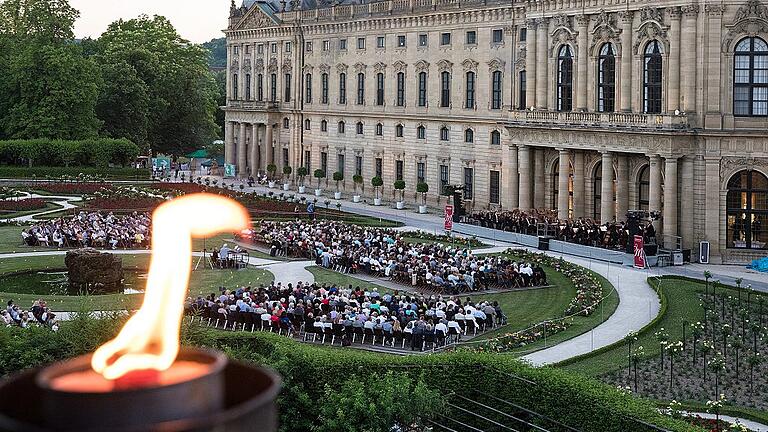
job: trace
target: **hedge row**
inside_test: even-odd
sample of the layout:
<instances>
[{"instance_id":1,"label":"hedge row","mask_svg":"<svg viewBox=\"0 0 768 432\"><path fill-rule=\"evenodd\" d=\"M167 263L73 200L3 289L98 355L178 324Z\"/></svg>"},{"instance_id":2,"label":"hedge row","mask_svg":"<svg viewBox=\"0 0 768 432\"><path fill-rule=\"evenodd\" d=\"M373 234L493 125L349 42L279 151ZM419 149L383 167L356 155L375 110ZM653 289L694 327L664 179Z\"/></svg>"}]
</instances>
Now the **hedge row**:
<instances>
[{"instance_id":1,"label":"hedge row","mask_svg":"<svg viewBox=\"0 0 768 432\"><path fill-rule=\"evenodd\" d=\"M0 178L13 179L35 179L39 180L52 179L56 179L63 176L75 177L81 174L94 176L95 175L109 179L121 179L146 180L150 178L151 172L147 169L139 169L127 167L123 168L95 167L61 167L39 166L33 167L11 166L6 166L0 165Z\"/></svg>"},{"instance_id":2,"label":"hedge row","mask_svg":"<svg viewBox=\"0 0 768 432\"><path fill-rule=\"evenodd\" d=\"M25 167L42 166L58 167L71 166L96 167L107 167L111 164L121 166L129 165L138 155L140 150L137 145L126 139L117 139L95 138L97 139L79 140L75 141L42 139L30 140L18 140L0 141L0 164Z\"/></svg>"},{"instance_id":3,"label":"hedge row","mask_svg":"<svg viewBox=\"0 0 768 432\"><path fill-rule=\"evenodd\" d=\"M502 398L584 431L615 432L658 430L650 424L673 432L693 432L701 429L659 413L652 402L633 397L598 381L552 368L535 368L528 366L509 356L485 353L460 352L422 356L398 357L351 350L332 349L306 345L272 334L229 333L213 331L201 331L194 338L197 344L209 346L225 351L230 357L265 365L276 369L284 379L284 388L279 400L281 416L281 430L293 431L308 430L317 419L318 403L323 400L325 385L336 387L353 378L362 378L392 370L406 374L414 381L424 380L429 387L438 389L445 395L452 393L465 394L469 390L476 390ZM522 380L534 381L534 385Z\"/></svg>"}]
</instances>

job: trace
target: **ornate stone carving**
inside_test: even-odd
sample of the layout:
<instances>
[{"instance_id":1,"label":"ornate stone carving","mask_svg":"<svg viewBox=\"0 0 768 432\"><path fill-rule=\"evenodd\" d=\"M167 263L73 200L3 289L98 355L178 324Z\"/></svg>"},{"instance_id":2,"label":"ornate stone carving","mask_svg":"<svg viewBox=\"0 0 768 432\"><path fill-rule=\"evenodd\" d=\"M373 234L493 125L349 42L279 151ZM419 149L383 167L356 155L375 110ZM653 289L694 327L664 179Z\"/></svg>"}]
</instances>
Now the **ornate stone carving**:
<instances>
[{"instance_id":1,"label":"ornate stone carving","mask_svg":"<svg viewBox=\"0 0 768 432\"><path fill-rule=\"evenodd\" d=\"M364 64L359 62L354 65L354 69L356 73L364 73L367 67L368 66Z\"/></svg>"},{"instance_id":2,"label":"ornate stone carving","mask_svg":"<svg viewBox=\"0 0 768 432\"><path fill-rule=\"evenodd\" d=\"M269 63L267 69L270 72L274 72L276 71L278 67L277 60L276 58L271 58L269 61Z\"/></svg>"},{"instance_id":3,"label":"ornate stone carving","mask_svg":"<svg viewBox=\"0 0 768 432\"><path fill-rule=\"evenodd\" d=\"M659 39L664 45L666 51L667 43L667 34L666 29L660 26L660 24L654 21L645 21L635 33L635 40L633 46L633 50L634 54L639 54L640 46L645 42L655 39Z\"/></svg>"},{"instance_id":4,"label":"ornate stone carving","mask_svg":"<svg viewBox=\"0 0 768 432\"><path fill-rule=\"evenodd\" d=\"M750 0L747 4L741 7L737 12L732 24L725 26L729 29L723 40L722 47L723 52L729 52L733 50L733 45L734 41L747 36L753 37L762 34L768 33L768 8L756 0Z\"/></svg>"},{"instance_id":5,"label":"ornate stone carving","mask_svg":"<svg viewBox=\"0 0 768 432\"><path fill-rule=\"evenodd\" d=\"M572 30L572 27L570 17L564 14L557 14L559 15L555 15L552 19L553 24L556 29L562 27L567 29Z\"/></svg>"},{"instance_id":6,"label":"ornate stone carving","mask_svg":"<svg viewBox=\"0 0 768 432\"><path fill-rule=\"evenodd\" d=\"M471 59L465 59L462 63L462 65L465 71L476 71L477 67L479 63L478 62Z\"/></svg>"},{"instance_id":7,"label":"ornate stone carving","mask_svg":"<svg viewBox=\"0 0 768 432\"><path fill-rule=\"evenodd\" d=\"M304 64L303 71L305 73L310 73L312 72L314 68L312 65L306 64L305 66Z\"/></svg>"},{"instance_id":8,"label":"ornate stone carving","mask_svg":"<svg viewBox=\"0 0 768 432\"><path fill-rule=\"evenodd\" d=\"M599 54L597 51L602 44L609 42L613 44L615 48L615 54L620 56L620 46L621 46L619 37L621 30L617 29L615 25L615 20L613 15L608 13L604 10L601 10L596 19L592 29L592 40L589 49L590 55L595 56Z\"/></svg>"},{"instance_id":9,"label":"ornate stone carving","mask_svg":"<svg viewBox=\"0 0 768 432\"><path fill-rule=\"evenodd\" d=\"M374 71L378 73L381 72L385 71L387 65L382 62L378 62L374 64Z\"/></svg>"},{"instance_id":10,"label":"ornate stone carving","mask_svg":"<svg viewBox=\"0 0 768 432\"><path fill-rule=\"evenodd\" d=\"M634 16L634 11L621 11L617 14L622 23L632 23Z\"/></svg>"},{"instance_id":11,"label":"ornate stone carving","mask_svg":"<svg viewBox=\"0 0 768 432\"><path fill-rule=\"evenodd\" d=\"M429 68L429 63L423 60L418 60L414 65L416 72L427 72Z\"/></svg>"},{"instance_id":12,"label":"ornate stone carving","mask_svg":"<svg viewBox=\"0 0 768 432\"><path fill-rule=\"evenodd\" d=\"M280 23L265 14L257 7L252 7L249 11L241 20L236 27L236 29L257 29L274 26Z\"/></svg>"},{"instance_id":13,"label":"ornate stone carving","mask_svg":"<svg viewBox=\"0 0 768 432\"><path fill-rule=\"evenodd\" d=\"M343 63L339 63L336 67L338 73L346 73L348 69L348 65L347 65Z\"/></svg>"},{"instance_id":14,"label":"ornate stone carving","mask_svg":"<svg viewBox=\"0 0 768 432\"><path fill-rule=\"evenodd\" d=\"M737 172L744 170L750 170L758 168L764 171L768 170L768 160L761 158L756 158L749 156L751 157L722 157L720 165L720 178L725 183Z\"/></svg>"},{"instance_id":15,"label":"ornate stone carving","mask_svg":"<svg viewBox=\"0 0 768 432\"><path fill-rule=\"evenodd\" d=\"M249 60L251 59L245 59L243 66L243 71L246 72L250 72L252 68L252 62Z\"/></svg>"},{"instance_id":16,"label":"ornate stone carving","mask_svg":"<svg viewBox=\"0 0 768 432\"><path fill-rule=\"evenodd\" d=\"M561 46L566 44L570 45L574 53L578 51L576 41L576 33L571 30L564 27L558 27L552 34L552 40L551 45L549 51L549 56L553 57Z\"/></svg>"},{"instance_id":17,"label":"ornate stone carving","mask_svg":"<svg viewBox=\"0 0 768 432\"><path fill-rule=\"evenodd\" d=\"M725 6L721 4L705 4L704 8L707 14L711 16L721 16L725 10Z\"/></svg>"},{"instance_id":18,"label":"ornate stone carving","mask_svg":"<svg viewBox=\"0 0 768 432\"><path fill-rule=\"evenodd\" d=\"M407 69L407 65L404 61L398 60L393 64L393 68L395 72L405 72Z\"/></svg>"},{"instance_id":19,"label":"ornate stone carving","mask_svg":"<svg viewBox=\"0 0 768 432\"><path fill-rule=\"evenodd\" d=\"M257 58L255 64L255 69L258 71L263 71L264 69L264 60L261 58Z\"/></svg>"},{"instance_id":20,"label":"ornate stone carving","mask_svg":"<svg viewBox=\"0 0 768 432\"><path fill-rule=\"evenodd\" d=\"M292 70L292 62L290 58L285 58L283 61L282 68L284 72L291 72Z\"/></svg>"},{"instance_id":21,"label":"ornate stone carving","mask_svg":"<svg viewBox=\"0 0 768 432\"><path fill-rule=\"evenodd\" d=\"M319 71L322 73L328 73L330 70L330 66L326 64L320 64L318 67Z\"/></svg>"},{"instance_id":22,"label":"ornate stone carving","mask_svg":"<svg viewBox=\"0 0 768 432\"><path fill-rule=\"evenodd\" d=\"M231 62L231 68L234 69L239 69L239 59L238 57L234 57Z\"/></svg>"},{"instance_id":23,"label":"ornate stone carving","mask_svg":"<svg viewBox=\"0 0 768 432\"><path fill-rule=\"evenodd\" d=\"M575 21L576 19L576 24L577 28L586 28L589 26L590 18L588 15L577 15Z\"/></svg>"},{"instance_id":24,"label":"ornate stone carving","mask_svg":"<svg viewBox=\"0 0 768 432\"><path fill-rule=\"evenodd\" d=\"M536 29L537 23L536 19L531 18L526 20L526 26L527 30L531 30L531 31Z\"/></svg>"},{"instance_id":25,"label":"ornate stone carving","mask_svg":"<svg viewBox=\"0 0 768 432\"><path fill-rule=\"evenodd\" d=\"M443 59L439 61L438 60L437 65L438 69L440 72L447 71L451 72L453 65L453 63L445 59Z\"/></svg>"},{"instance_id":26,"label":"ornate stone carving","mask_svg":"<svg viewBox=\"0 0 768 432\"><path fill-rule=\"evenodd\" d=\"M505 66L505 62L502 60L498 58L494 58L488 62L489 70L493 72L494 71L503 70Z\"/></svg>"},{"instance_id":27,"label":"ornate stone carving","mask_svg":"<svg viewBox=\"0 0 768 432\"><path fill-rule=\"evenodd\" d=\"M760 1L756 0L749 0L746 4L739 8L734 18L734 23L738 23L738 22L743 20L756 18L768 21L768 9L766 6L762 5Z\"/></svg>"},{"instance_id":28,"label":"ornate stone carving","mask_svg":"<svg viewBox=\"0 0 768 432\"><path fill-rule=\"evenodd\" d=\"M526 65L526 51L523 49L520 54L516 60L514 64L514 68L517 72L518 71L525 69Z\"/></svg>"},{"instance_id":29,"label":"ornate stone carving","mask_svg":"<svg viewBox=\"0 0 768 432\"><path fill-rule=\"evenodd\" d=\"M681 6L680 11L687 17L694 17L698 15L699 11L699 5L695 4L689 4L687 5Z\"/></svg>"},{"instance_id":30,"label":"ornate stone carving","mask_svg":"<svg viewBox=\"0 0 768 432\"><path fill-rule=\"evenodd\" d=\"M647 6L639 10L640 15L640 19L641 23L648 21L654 21L660 25L664 23L662 14L661 9L655 8Z\"/></svg>"}]
</instances>

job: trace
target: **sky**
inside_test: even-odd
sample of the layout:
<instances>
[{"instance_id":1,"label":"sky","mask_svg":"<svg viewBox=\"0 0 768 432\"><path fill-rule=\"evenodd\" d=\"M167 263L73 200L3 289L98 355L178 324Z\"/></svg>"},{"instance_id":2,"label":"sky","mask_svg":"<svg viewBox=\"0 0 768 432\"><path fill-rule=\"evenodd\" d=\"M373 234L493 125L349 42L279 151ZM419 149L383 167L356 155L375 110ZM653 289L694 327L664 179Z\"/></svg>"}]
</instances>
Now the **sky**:
<instances>
[{"instance_id":1,"label":"sky","mask_svg":"<svg viewBox=\"0 0 768 432\"><path fill-rule=\"evenodd\" d=\"M75 24L75 35L79 38L91 37L95 38L105 31L108 25L119 18L128 19L134 18L142 14L151 15L162 15L169 19L182 37L196 43L205 42L214 38L223 37L222 30L227 26L230 4L230 0L77 0L69 0L70 4L80 12L80 18ZM239 6L241 0L235 0Z\"/></svg>"}]
</instances>

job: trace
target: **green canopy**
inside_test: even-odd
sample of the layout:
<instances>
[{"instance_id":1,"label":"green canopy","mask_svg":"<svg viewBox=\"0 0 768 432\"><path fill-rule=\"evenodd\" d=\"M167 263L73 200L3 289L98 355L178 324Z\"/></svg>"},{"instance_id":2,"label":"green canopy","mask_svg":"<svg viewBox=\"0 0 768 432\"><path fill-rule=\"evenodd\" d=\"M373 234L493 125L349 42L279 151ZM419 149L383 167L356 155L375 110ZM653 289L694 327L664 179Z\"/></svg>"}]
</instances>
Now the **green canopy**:
<instances>
[{"instance_id":1,"label":"green canopy","mask_svg":"<svg viewBox=\"0 0 768 432\"><path fill-rule=\"evenodd\" d=\"M207 150L203 149L200 149L188 154L187 155L188 158L199 158L197 159L203 158L207 158L208 154Z\"/></svg>"}]
</instances>

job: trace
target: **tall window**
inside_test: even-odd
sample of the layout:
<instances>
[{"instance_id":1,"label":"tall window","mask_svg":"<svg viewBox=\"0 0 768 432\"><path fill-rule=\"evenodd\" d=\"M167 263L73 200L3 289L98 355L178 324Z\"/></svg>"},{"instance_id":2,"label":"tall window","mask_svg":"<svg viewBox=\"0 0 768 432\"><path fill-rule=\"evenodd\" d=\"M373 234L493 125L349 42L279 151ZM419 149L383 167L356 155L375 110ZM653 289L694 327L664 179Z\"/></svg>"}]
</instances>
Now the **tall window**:
<instances>
[{"instance_id":1,"label":"tall window","mask_svg":"<svg viewBox=\"0 0 768 432\"><path fill-rule=\"evenodd\" d=\"M440 107L450 107L450 84L451 79L450 72L444 70L441 74L441 102Z\"/></svg>"},{"instance_id":2,"label":"tall window","mask_svg":"<svg viewBox=\"0 0 768 432\"><path fill-rule=\"evenodd\" d=\"M401 160L396 160L396 176L395 180L399 181L404 179L404 162Z\"/></svg>"},{"instance_id":3,"label":"tall window","mask_svg":"<svg viewBox=\"0 0 768 432\"><path fill-rule=\"evenodd\" d=\"M381 158L376 158L375 161L375 176L378 177L383 178L383 159Z\"/></svg>"},{"instance_id":4,"label":"tall window","mask_svg":"<svg viewBox=\"0 0 768 432\"><path fill-rule=\"evenodd\" d=\"M274 103L277 99L277 74L273 72L270 76L270 100Z\"/></svg>"},{"instance_id":5,"label":"tall window","mask_svg":"<svg viewBox=\"0 0 768 432\"><path fill-rule=\"evenodd\" d=\"M320 168L327 176L328 168L328 153L326 152L321 152Z\"/></svg>"},{"instance_id":6,"label":"tall window","mask_svg":"<svg viewBox=\"0 0 768 432\"><path fill-rule=\"evenodd\" d=\"M343 154L338 154L337 157L337 171L343 173L341 174L345 173L345 155Z\"/></svg>"},{"instance_id":7,"label":"tall window","mask_svg":"<svg viewBox=\"0 0 768 432\"><path fill-rule=\"evenodd\" d=\"M418 76L418 107L425 107L427 103L427 72L420 72Z\"/></svg>"},{"instance_id":8,"label":"tall window","mask_svg":"<svg viewBox=\"0 0 768 432\"><path fill-rule=\"evenodd\" d=\"M573 57L570 46L564 44L560 49L558 54L557 99L557 107L559 111L572 111L572 90L573 68Z\"/></svg>"},{"instance_id":9,"label":"tall window","mask_svg":"<svg viewBox=\"0 0 768 432\"><path fill-rule=\"evenodd\" d=\"M473 168L464 168L464 200L473 200L473 190L474 172Z\"/></svg>"},{"instance_id":10,"label":"tall window","mask_svg":"<svg viewBox=\"0 0 768 432\"><path fill-rule=\"evenodd\" d=\"M364 126L362 122L357 122L356 125L356 134L359 135L363 135L364 131Z\"/></svg>"},{"instance_id":11,"label":"tall window","mask_svg":"<svg viewBox=\"0 0 768 432\"><path fill-rule=\"evenodd\" d=\"M320 128L322 132L327 132L327 127L328 125L326 120L322 120L321 123L321 128Z\"/></svg>"},{"instance_id":12,"label":"tall window","mask_svg":"<svg viewBox=\"0 0 768 432\"><path fill-rule=\"evenodd\" d=\"M380 106L384 105L384 73L378 73L376 81L377 81L376 96L376 105Z\"/></svg>"},{"instance_id":13,"label":"tall window","mask_svg":"<svg viewBox=\"0 0 768 432\"><path fill-rule=\"evenodd\" d=\"M425 173L425 163L423 162L417 162L416 172L417 180L417 184L426 182Z\"/></svg>"},{"instance_id":14,"label":"tall window","mask_svg":"<svg viewBox=\"0 0 768 432\"><path fill-rule=\"evenodd\" d=\"M440 188L439 193L443 193L444 190L447 185L448 187L449 181L449 166L447 165L440 165L439 170L439 180Z\"/></svg>"},{"instance_id":15,"label":"tall window","mask_svg":"<svg viewBox=\"0 0 768 432\"><path fill-rule=\"evenodd\" d=\"M734 115L741 116L768 116L768 44L762 39L755 37L748 37L740 41L736 47L734 61Z\"/></svg>"},{"instance_id":16,"label":"tall window","mask_svg":"<svg viewBox=\"0 0 768 432\"><path fill-rule=\"evenodd\" d=\"M500 204L500 171L490 170L489 184L489 202L493 204Z\"/></svg>"},{"instance_id":17,"label":"tall window","mask_svg":"<svg viewBox=\"0 0 768 432\"><path fill-rule=\"evenodd\" d=\"M339 76L339 104L346 104L346 74L344 73L340 73Z\"/></svg>"},{"instance_id":18,"label":"tall window","mask_svg":"<svg viewBox=\"0 0 768 432\"><path fill-rule=\"evenodd\" d=\"M403 137L404 135L404 126L401 124L397 124L395 128L395 132L396 137Z\"/></svg>"},{"instance_id":19,"label":"tall window","mask_svg":"<svg viewBox=\"0 0 768 432\"><path fill-rule=\"evenodd\" d=\"M727 215L727 247L731 248L752 249L765 249L768 244L768 233L764 225L768 224L768 178L759 172L751 170L745 170L735 174L728 182L728 187L726 207Z\"/></svg>"},{"instance_id":20,"label":"tall window","mask_svg":"<svg viewBox=\"0 0 768 432\"><path fill-rule=\"evenodd\" d=\"M383 136L383 124L381 123L377 123L375 130L376 130L375 134L378 136Z\"/></svg>"},{"instance_id":21,"label":"tall window","mask_svg":"<svg viewBox=\"0 0 768 432\"><path fill-rule=\"evenodd\" d=\"M518 109L523 110L527 109L526 90L527 83L526 80L526 71L524 70L519 72L519 78L518 83L519 87L518 104Z\"/></svg>"},{"instance_id":22,"label":"tall window","mask_svg":"<svg viewBox=\"0 0 768 432\"><path fill-rule=\"evenodd\" d=\"M307 103L311 103L312 101L312 75L311 73L307 73L305 79L305 84L306 88L305 93L305 102Z\"/></svg>"},{"instance_id":23,"label":"tall window","mask_svg":"<svg viewBox=\"0 0 768 432\"><path fill-rule=\"evenodd\" d=\"M612 44L606 43L601 48L598 60L598 112L613 112L615 109L615 69L616 63L614 50Z\"/></svg>"},{"instance_id":24,"label":"tall window","mask_svg":"<svg viewBox=\"0 0 768 432\"><path fill-rule=\"evenodd\" d=\"M282 164L283 168L289 166L290 160L289 153L289 149L287 148L283 148L283 152L282 153L283 157L282 160Z\"/></svg>"},{"instance_id":25,"label":"tall window","mask_svg":"<svg viewBox=\"0 0 768 432\"><path fill-rule=\"evenodd\" d=\"M363 164L363 157L359 155L355 156L355 175L357 175L362 176Z\"/></svg>"},{"instance_id":26,"label":"tall window","mask_svg":"<svg viewBox=\"0 0 768 432\"><path fill-rule=\"evenodd\" d=\"M494 71L492 74L492 92L491 109L501 109L502 105L502 71Z\"/></svg>"},{"instance_id":27,"label":"tall window","mask_svg":"<svg viewBox=\"0 0 768 432\"><path fill-rule=\"evenodd\" d=\"M307 150L304 153L304 165L307 170L307 172L311 172L311 151Z\"/></svg>"},{"instance_id":28,"label":"tall window","mask_svg":"<svg viewBox=\"0 0 768 432\"><path fill-rule=\"evenodd\" d=\"M345 122L343 121L339 121L338 123L337 130L339 134L341 134L345 133Z\"/></svg>"},{"instance_id":29,"label":"tall window","mask_svg":"<svg viewBox=\"0 0 768 432\"><path fill-rule=\"evenodd\" d=\"M291 100L291 74L285 74L284 77L284 102L290 102Z\"/></svg>"},{"instance_id":30,"label":"tall window","mask_svg":"<svg viewBox=\"0 0 768 432\"><path fill-rule=\"evenodd\" d=\"M449 139L449 131L448 127L444 126L440 128L440 140L443 141L448 141Z\"/></svg>"},{"instance_id":31,"label":"tall window","mask_svg":"<svg viewBox=\"0 0 768 432\"><path fill-rule=\"evenodd\" d=\"M365 97L365 77L364 73L357 73L357 98L356 103L363 106Z\"/></svg>"},{"instance_id":32,"label":"tall window","mask_svg":"<svg viewBox=\"0 0 768 432\"><path fill-rule=\"evenodd\" d=\"M263 74L257 74L257 84L256 82L257 88L257 100L259 101L263 101L264 92L263 91Z\"/></svg>"},{"instance_id":33,"label":"tall window","mask_svg":"<svg viewBox=\"0 0 768 432\"><path fill-rule=\"evenodd\" d=\"M234 73L232 79L232 99L234 100L238 100L238 91L239 87L238 78L238 74Z\"/></svg>"},{"instance_id":34,"label":"tall window","mask_svg":"<svg viewBox=\"0 0 768 432\"><path fill-rule=\"evenodd\" d=\"M245 79L246 79L245 86L245 96L246 100L251 100L251 76L250 74L246 74Z\"/></svg>"},{"instance_id":35,"label":"tall window","mask_svg":"<svg viewBox=\"0 0 768 432\"><path fill-rule=\"evenodd\" d=\"M403 107L405 104L405 74L402 72L398 72L397 77L396 102L396 106Z\"/></svg>"},{"instance_id":36,"label":"tall window","mask_svg":"<svg viewBox=\"0 0 768 432\"><path fill-rule=\"evenodd\" d=\"M420 124L417 128L417 139L425 139L426 137L426 130L425 126L421 125Z\"/></svg>"},{"instance_id":37,"label":"tall window","mask_svg":"<svg viewBox=\"0 0 768 432\"><path fill-rule=\"evenodd\" d=\"M641 170L638 176L638 181L637 185L638 193L638 209L640 210L649 211L650 183L650 169L648 165L645 165Z\"/></svg>"},{"instance_id":38,"label":"tall window","mask_svg":"<svg viewBox=\"0 0 768 432\"><path fill-rule=\"evenodd\" d=\"M473 130L468 128L468 129L465 130L465 142L468 143L473 143L474 141L474 134Z\"/></svg>"},{"instance_id":39,"label":"tall window","mask_svg":"<svg viewBox=\"0 0 768 432\"><path fill-rule=\"evenodd\" d=\"M661 45L657 40L653 40L646 45L644 57L643 91L644 109L644 113L661 113L662 97L662 50Z\"/></svg>"},{"instance_id":40,"label":"tall window","mask_svg":"<svg viewBox=\"0 0 768 432\"><path fill-rule=\"evenodd\" d=\"M324 72L321 76L321 103L326 104L328 104L328 74Z\"/></svg>"},{"instance_id":41,"label":"tall window","mask_svg":"<svg viewBox=\"0 0 768 432\"><path fill-rule=\"evenodd\" d=\"M287 117L283 119L283 129L289 129L290 125L290 122L288 118Z\"/></svg>"},{"instance_id":42,"label":"tall window","mask_svg":"<svg viewBox=\"0 0 768 432\"><path fill-rule=\"evenodd\" d=\"M602 162L598 162L595 167L594 171L593 180L593 219L599 221L601 218L601 204L602 182Z\"/></svg>"},{"instance_id":43,"label":"tall window","mask_svg":"<svg viewBox=\"0 0 768 432\"><path fill-rule=\"evenodd\" d=\"M311 120L309 119L305 119L304 125L304 129L308 131L311 130Z\"/></svg>"},{"instance_id":44,"label":"tall window","mask_svg":"<svg viewBox=\"0 0 768 432\"><path fill-rule=\"evenodd\" d=\"M471 109L475 109L475 72L470 71L466 73L466 86L465 107Z\"/></svg>"},{"instance_id":45,"label":"tall window","mask_svg":"<svg viewBox=\"0 0 768 432\"><path fill-rule=\"evenodd\" d=\"M501 143L501 135L499 131L495 130L491 132L491 144L494 145L500 145Z\"/></svg>"}]
</instances>

